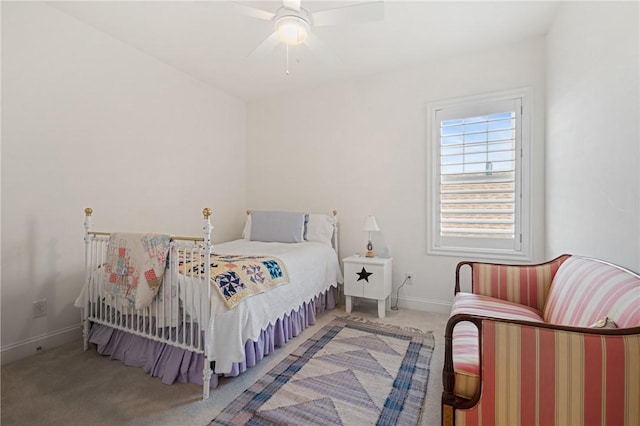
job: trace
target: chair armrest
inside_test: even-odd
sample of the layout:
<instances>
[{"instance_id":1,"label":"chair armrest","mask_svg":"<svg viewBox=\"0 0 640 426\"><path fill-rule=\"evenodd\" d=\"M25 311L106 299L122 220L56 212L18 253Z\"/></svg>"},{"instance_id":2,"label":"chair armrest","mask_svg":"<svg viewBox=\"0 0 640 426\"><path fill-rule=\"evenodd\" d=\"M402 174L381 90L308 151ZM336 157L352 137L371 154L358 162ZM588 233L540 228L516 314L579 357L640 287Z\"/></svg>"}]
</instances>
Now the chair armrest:
<instances>
[{"instance_id":1,"label":"chair armrest","mask_svg":"<svg viewBox=\"0 0 640 426\"><path fill-rule=\"evenodd\" d=\"M443 421L447 417L455 423L470 424L611 424L640 424L640 327L624 329L596 329L559 326L521 321L514 321L467 315L455 315L447 325L445 339L445 369L443 373ZM480 385L476 395L471 401L453 397L453 369L451 336L454 325L462 321L470 321L479 327L480 369ZM446 404L454 409L447 411Z\"/></svg>"},{"instance_id":2,"label":"chair armrest","mask_svg":"<svg viewBox=\"0 0 640 426\"><path fill-rule=\"evenodd\" d=\"M544 263L527 265L512 265L492 263L464 261L459 263L456 268L455 294L460 291L460 269L464 266L469 266L471 270L471 284L473 293L493 297L528 306L542 312L553 278L561 264L571 256L566 254Z\"/></svg>"},{"instance_id":3,"label":"chair armrest","mask_svg":"<svg viewBox=\"0 0 640 426\"><path fill-rule=\"evenodd\" d=\"M472 278L473 276L473 268L474 262L468 261L462 261L457 264L456 268L455 283L454 295L461 291L460 284L460 271L463 266L468 266L471 268L472 272Z\"/></svg>"}]
</instances>

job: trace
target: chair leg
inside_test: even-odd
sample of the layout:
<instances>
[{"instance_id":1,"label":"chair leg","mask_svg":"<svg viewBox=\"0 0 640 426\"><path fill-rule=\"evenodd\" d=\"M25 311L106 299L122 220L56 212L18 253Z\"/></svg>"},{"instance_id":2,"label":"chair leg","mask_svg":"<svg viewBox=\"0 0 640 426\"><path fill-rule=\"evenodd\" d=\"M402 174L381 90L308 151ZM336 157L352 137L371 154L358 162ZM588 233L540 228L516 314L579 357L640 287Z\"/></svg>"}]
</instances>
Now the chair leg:
<instances>
[{"instance_id":1,"label":"chair leg","mask_svg":"<svg viewBox=\"0 0 640 426\"><path fill-rule=\"evenodd\" d=\"M444 404L442 404L442 420L441 424L444 426L453 426L455 422L454 419L454 410L452 406Z\"/></svg>"}]
</instances>

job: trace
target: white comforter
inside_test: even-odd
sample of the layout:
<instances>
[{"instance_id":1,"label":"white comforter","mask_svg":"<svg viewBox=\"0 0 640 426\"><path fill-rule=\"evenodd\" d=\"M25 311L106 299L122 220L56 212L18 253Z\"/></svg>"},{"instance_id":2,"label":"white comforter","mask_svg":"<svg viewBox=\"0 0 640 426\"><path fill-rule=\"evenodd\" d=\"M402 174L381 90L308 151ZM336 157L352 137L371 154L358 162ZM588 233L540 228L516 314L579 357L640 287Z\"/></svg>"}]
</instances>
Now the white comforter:
<instances>
[{"instance_id":1,"label":"white comforter","mask_svg":"<svg viewBox=\"0 0 640 426\"><path fill-rule=\"evenodd\" d=\"M343 279L336 253L331 246L316 242L290 243L268 243L243 240L237 240L213 246L214 253L276 256L283 261L289 273L290 281L264 293L249 297L233 308L228 309L213 289L211 300L212 317L209 324L208 350L212 360L216 360L215 373L230 373L233 363L245 361L244 345L247 340L257 340L261 331L286 313L290 313L304 302L344 280Z\"/></svg>"},{"instance_id":2,"label":"white comforter","mask_svg":"<svg viewBox=\"0 0 640 426\"><path fill-rule=\"evenodd\" d=\"M214 245L212 252L222 254L235 254L272 256L280 258L284 263L289 275L289 282L278 286L266 292L248 297L232 308L227 308L215 288L210 288L210 299L211 315L207 330L207 344L205 349L209 355L209 359L215 361L215 372L222 374L231 372L233 363L245 361L244 345L247 340L257 341L261 331L278 319L298 308L302 303L325 291L343 280L336 252L331 246L317 242L287 243L270 243L250 241L242 239ZM160 293L166 300L174 298L177 292L181 304L188 316L196 321L202 317L202 307L207 305L207 286L194 282L194 277L186 277L173 270L170 275L165 273L165 281ZM177 309L169 309L170 304L162 304L156 297L149 311L160 324L176 326L180 320ZM125 299L104 299L106 303L123 311L130 307ZM86 290L84 286L74 305L80 308L84 306L84 297ZM166 276L171 275L172 285L167 286ZM98 294L94 294L94 301L98 299Z\"/></svg>"}]
</instances>

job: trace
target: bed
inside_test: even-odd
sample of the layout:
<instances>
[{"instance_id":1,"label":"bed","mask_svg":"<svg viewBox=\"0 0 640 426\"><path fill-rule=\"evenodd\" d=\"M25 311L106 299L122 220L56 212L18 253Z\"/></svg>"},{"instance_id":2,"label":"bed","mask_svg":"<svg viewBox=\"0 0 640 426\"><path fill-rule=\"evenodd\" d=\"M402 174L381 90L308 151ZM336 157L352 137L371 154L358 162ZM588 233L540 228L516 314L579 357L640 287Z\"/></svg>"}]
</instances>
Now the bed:
<instances>
[{"instance_id":1,"label":"bed","mask_svg":"<svg viewBox=\"0 0 640 426\"><path fill-rule=\"evenodd\" d=\"M99 352L141 368L165 382L181 381L202 384L204 400L209 398L210 389L217 386L219 376L236 376L313 324L317 314L336 305L338 284L343 282L337 254L337 214L314 214L287 212L248 211L242 239L212 245L211 209L203 209L202 236L187 237L152 234L97 232L93 230L92 208L85 210L85 284L75 303L82 313L84 349L89 350L89 343L95 343ZM137 251L146 256L143 264L134 264Z\"/></svg>"}]
</instances>

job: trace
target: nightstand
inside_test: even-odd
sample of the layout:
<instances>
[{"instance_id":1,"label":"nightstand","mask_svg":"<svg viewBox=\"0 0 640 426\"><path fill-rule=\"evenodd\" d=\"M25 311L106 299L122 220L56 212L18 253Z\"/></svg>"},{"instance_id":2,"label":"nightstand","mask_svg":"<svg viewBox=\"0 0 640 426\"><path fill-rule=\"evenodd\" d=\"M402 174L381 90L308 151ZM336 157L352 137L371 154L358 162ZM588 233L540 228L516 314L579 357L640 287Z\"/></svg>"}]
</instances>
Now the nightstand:
<instances>
[{"instance_id":1,"label":"nightstand","mask_svg":"<svg viewBox=\"0 0 640 426\"><path fill-rule=\"evenodd\" d=\"M378 300L378 318L385 318L386 309L390 300L390 296L392 289L392 258L381 258L375 257L371 258L356 256L351 256L343 259L344 267L344 292L346 300L346 312L350 313L352 309L352 297L361 297Z\"/></svg>"}]
</instances>

